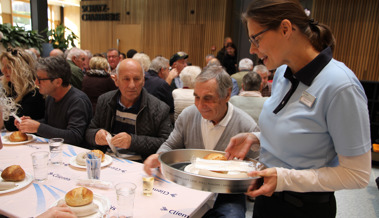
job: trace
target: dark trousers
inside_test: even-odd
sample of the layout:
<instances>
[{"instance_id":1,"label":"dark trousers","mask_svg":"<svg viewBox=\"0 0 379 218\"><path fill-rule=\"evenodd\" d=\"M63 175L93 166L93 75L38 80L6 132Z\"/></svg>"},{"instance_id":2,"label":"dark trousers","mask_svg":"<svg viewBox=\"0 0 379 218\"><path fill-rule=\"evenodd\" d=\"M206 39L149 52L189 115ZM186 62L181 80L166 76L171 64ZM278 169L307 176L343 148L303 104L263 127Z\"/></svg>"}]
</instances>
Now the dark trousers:
<instances>
[{"instance_id":1,"label":"dark trousers","mask_svg":"<svg viewBox=\"0 0 379 218\"><path fill-rule=\"evenodd\" d=\"M334 192L314 192L304 193L290 192L287 191L283 192L278 192L274 193L272 197L261 196L257 197L255 201L253 214L253 218L273 218L277 217L286 218L286 217L291 218L305 218L309 217L320 218L318 217L327 218L331 218L336 216L336 202Z\"/></svg>"},{"instance_id":2,"label":"dark trousers","mask_svg":"<svg viewBox=\"0 0 379 218\"><path fill-rule=\"evenodd\" d=\"M246 208L246 196L243 194L218 194L214 205L213 208L208 211L207 212L203 217L204 218L219 218L223 217L228 218L245 218Z\"/></svg>"}]
</instances>

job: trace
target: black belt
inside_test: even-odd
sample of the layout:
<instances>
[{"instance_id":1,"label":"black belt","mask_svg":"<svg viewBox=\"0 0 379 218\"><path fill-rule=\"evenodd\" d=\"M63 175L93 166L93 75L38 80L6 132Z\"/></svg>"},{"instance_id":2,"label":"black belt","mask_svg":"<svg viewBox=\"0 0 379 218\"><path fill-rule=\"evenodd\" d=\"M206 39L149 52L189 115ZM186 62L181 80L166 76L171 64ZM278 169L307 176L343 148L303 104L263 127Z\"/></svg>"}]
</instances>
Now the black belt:
<instances>
[{"instance_id":1,"label":"black belt","mask_svg":"<svg viewBox=\"0 0 379 218\"><path fill-rule=\"evenodd\" d=\"M272 197L275 197L279 199L287 202L297 207L301 207L308 203L325 203L329 202L331 198L334 194L334 192L311 192L303 193L295 192L286 191L282 192L275 192Z\"/></svg>"}]
</instances>

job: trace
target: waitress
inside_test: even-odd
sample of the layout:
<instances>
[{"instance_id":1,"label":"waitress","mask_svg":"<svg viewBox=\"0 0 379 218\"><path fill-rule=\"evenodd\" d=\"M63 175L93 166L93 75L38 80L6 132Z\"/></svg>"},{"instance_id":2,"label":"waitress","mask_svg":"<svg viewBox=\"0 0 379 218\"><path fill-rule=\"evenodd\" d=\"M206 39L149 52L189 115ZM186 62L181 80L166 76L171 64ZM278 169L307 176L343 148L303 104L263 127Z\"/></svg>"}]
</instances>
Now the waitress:
<instances>
[{"instance_id":1,"label":"waitress","mask_svg":"<svg viewBox=\"0 0 379 218\"><path fill-rule=\"evenodd\" d=\"M260 143L261 147L260 161L267 165L268 169L258 172L252 172L249 176L263 176L264 185L252 184L246 195L256 198L253 217L336 217L336 205L334 190L364 188L368 185L371 168L371 148L370 131L367 101L364 90L353 72L342 63L332 58L335 40L328 26L308 18L298 0L254 0L243 15L248 31L251 44L250 53L258 56L269 69L277 69L273 82L272 95L265 103L259 119L260 133L243 133L232 138L226 150L229 159L244 157L252 144Z\"/></svg>"}]
</instances>

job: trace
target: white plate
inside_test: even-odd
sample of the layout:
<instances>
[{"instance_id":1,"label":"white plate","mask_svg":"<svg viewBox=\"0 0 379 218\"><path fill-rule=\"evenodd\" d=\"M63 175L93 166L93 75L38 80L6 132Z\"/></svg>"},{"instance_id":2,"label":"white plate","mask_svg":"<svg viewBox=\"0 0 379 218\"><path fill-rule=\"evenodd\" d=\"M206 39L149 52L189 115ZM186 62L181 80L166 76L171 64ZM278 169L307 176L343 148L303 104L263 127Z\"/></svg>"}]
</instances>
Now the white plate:
<instances>
[{"instance_id":1,"label":"white plate","mask_svg":"<svg viewBox=\"0 0 379 218\"><path fill-rule=\"evenodd\" d=\"M28 143L34 141L36 138L36 136L32 134L27 134L28 140L19 142L13 142L9 141L9 137L11 133L8 134L4 136L1 136L2 143L5 145L19 145Z\"/></svg>"},{"instance_id":2,"label":"white plate","mask_svg":"<svg viewBox=\"0 0 379 218\"><path fill-rule=\"evenodd\" d=\"M30 184L33 180L34 179L32 175L28 173L25 173L25 178L24 180L19 182L14 182L16 183L16 187L9 189L0 191L0 194L11 192L18 190ZM0 182L4 181L0 176Z\"/></svg>"},{"instance_id":3,"label":"white plate","mask_svg":"<svg viewBox=\"0 0 379 218\"><path fill-rule=\"evenodd\" d=\"M110 156L105 154L104 160L101 164L101 167L103 167L107 166L111 164L113 160ZM69 162L71 166L72 166L80 168L86 169L86 166L81 165L77 164L76 160L76 156L72 157L71 157Z\"/></svg>"},{"instance_id":4,"label":"white plate","mask_svg":"<svg viewBox=\"0 0 379 218\"><path fill-rule=\"evenodd\" d=\"M90 218L94 218L103 217L103 215L107 214L111 206L109 199L104 196L100 195L94 193L93 198L93 203L97 205L99 208L98 212L88 216L83 216L81 217ZM63 196L63 197L57 200L51 207L53 207L57 205L59 201L63 200L64 201L65 196Z\"/></svg>"}]
</instances>

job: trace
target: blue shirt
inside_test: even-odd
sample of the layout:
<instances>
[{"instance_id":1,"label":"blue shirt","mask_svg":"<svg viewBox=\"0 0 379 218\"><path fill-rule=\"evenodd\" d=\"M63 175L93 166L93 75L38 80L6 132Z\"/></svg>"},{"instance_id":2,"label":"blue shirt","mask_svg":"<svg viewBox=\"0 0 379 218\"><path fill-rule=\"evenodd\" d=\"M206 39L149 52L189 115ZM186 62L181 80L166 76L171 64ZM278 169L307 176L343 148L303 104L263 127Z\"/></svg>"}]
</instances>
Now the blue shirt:
<instances>
[{"instance_id":1,"label":"blue shirt","mask_svg":"<svg viewBox=\"0 0 379 218\"><path fill-rule=\"evenodd\" d=\"M332 59L332 49L328 48L323 51L311 62L298 72L293 74L293 78L298 81L298 85L286 103L283 98L290 90L292 83L284 75L290 75L291 71L287 66L282 66L277 69L273 83L271 96L265 103L259 121L261 132L261 149L260 160L269 167L282 167L292 169L317 169L323 167L338 166L337 153L346 156L355 156L363 154L369 151L371 146L369 118L367 104L367 99L363 88L353 72L342 63ZM282 102L285 106L274 112ZM304 99L304 95L308 95L308 104Z\"/></svg>"}]
</instances>

